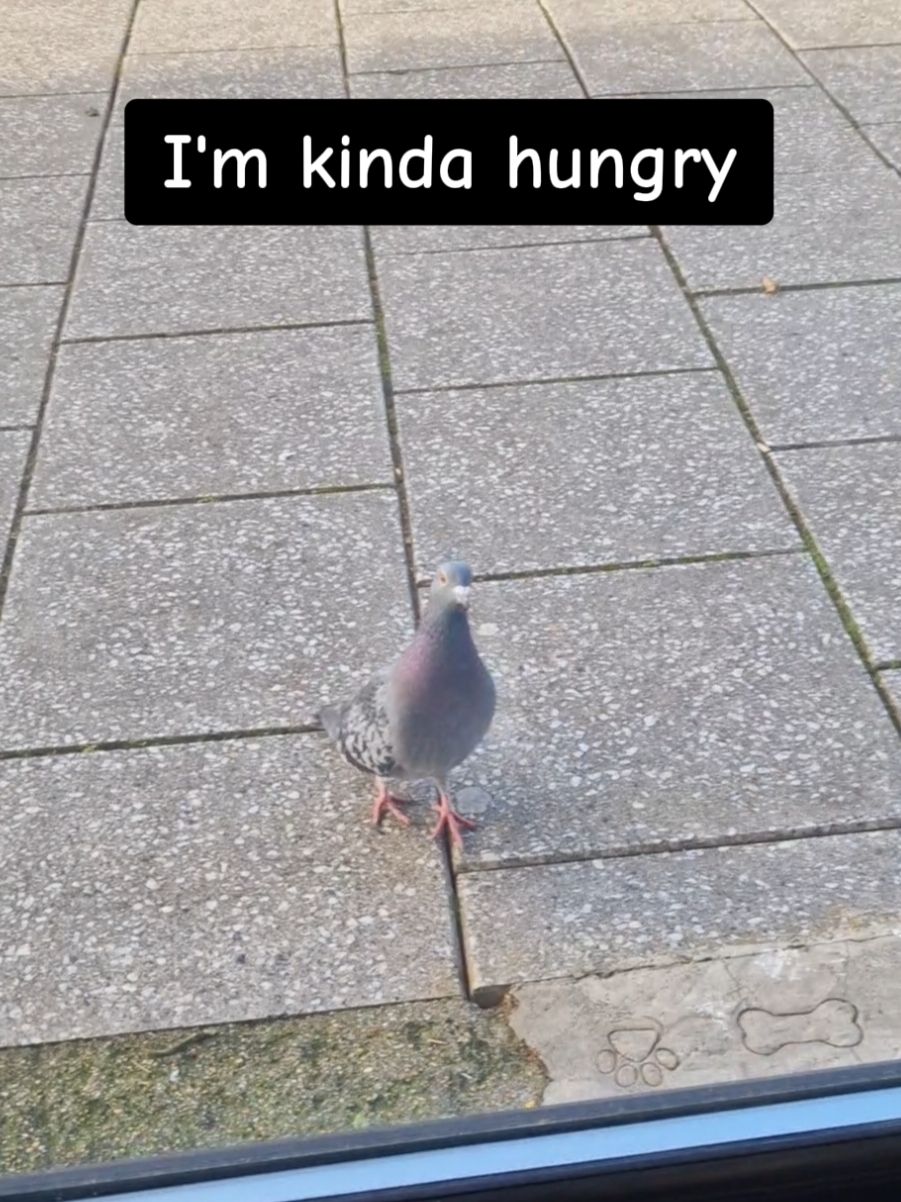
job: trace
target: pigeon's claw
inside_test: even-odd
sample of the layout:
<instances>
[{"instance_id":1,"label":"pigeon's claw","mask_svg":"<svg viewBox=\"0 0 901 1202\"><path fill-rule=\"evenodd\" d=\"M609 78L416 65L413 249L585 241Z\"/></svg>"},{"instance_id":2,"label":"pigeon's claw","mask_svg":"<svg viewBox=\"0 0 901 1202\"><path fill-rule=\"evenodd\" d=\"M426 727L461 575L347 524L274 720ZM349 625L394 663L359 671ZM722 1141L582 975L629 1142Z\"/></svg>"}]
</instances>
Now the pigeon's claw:
<instances>
[{"instance_id":1,"label":"pigeon's claw","mask_svg":"<svg viewBox=\"0 0 901 1202\"><path fill-rule=\"evenodd\" d=\"M394 797L381 783L373 805L372 816L372 825L379 826L386 811L390 813L400 824L406 826L410 826L410 818L400 807L408 803L408 799Z\"/></svg>"},{"instance_id":2,"label":"pigeon's claw","mask_svg":"<svg viewBox=\"0 0 901 1202\"><path fill-rule=\"evenodd\" d=\"M443 831L447 830L454 846L461 849L463 845L462 830L467 829L472 830L476 829L476 822L460 814L453 806L448 796L444 794L439 794L439 799L434 808L438 815L438 820L431 833L433 838L438 838Z\"/></svg>"}]
</instances>

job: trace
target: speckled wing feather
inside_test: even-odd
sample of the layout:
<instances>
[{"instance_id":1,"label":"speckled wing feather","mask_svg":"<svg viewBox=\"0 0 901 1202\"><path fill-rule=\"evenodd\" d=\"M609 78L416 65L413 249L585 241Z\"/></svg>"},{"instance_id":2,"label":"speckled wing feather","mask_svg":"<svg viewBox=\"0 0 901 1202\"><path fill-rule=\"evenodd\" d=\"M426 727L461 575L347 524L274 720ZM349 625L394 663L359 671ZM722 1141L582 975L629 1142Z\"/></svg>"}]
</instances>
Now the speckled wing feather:
<instances>
[{"instance_id":1,"label":"speckled wing feather","mask_svg":"<svg viewBox=\"0 0 901 1202\"><path fill-rule=\"evenodd\" d=\"M386 681L384 676L372 678L347 704L323 708L319 716L327 733L335 742L346 759L360 770L382 777L390 777L399 771L400 766L394 758L390 727L385 701Z\"/></svg>"}]
</instances>

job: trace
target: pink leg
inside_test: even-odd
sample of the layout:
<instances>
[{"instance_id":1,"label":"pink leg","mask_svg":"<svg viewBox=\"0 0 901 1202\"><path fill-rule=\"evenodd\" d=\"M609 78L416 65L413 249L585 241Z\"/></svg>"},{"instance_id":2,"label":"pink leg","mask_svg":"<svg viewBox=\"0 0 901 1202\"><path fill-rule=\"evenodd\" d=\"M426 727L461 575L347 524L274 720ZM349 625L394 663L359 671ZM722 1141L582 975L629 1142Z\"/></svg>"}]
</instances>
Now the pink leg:
<instances>
[{"instance_id":1,"label":"pink leg","mask_svg":"<svg viewBox=\"0 0 901 1202\"><path fill-rule=\"evenodd\" d=\"M438 815L438 820L431 833L433 838L437 838L443 830L447 830L454 846L462 849L463 841L461 832L463 828L472 830L476 828L476 822L460 814L454 807L448 795L439 789L439 800L434 807Z\"/></svg>"},{"instance_id":2,"label":"pink leg","mask_svg":"<svg viewBox=\"0 0 901 1202\"><path fill-rule=\"evenodd\" d=\"M378 792L372 809L372 824L378 826L386 810L390 812L394 818L404 826L410 826L410 819L399 807L407 803L407 799L397 798L390 794L386 781L378 778Z\"/></svg>"}]
</instances>

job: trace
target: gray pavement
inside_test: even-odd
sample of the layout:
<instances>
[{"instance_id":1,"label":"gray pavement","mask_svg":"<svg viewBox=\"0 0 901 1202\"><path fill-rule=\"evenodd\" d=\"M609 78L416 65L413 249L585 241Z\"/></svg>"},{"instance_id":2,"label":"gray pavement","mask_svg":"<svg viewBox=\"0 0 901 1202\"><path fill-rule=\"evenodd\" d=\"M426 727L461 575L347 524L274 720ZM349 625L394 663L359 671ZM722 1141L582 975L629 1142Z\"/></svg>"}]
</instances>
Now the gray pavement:
<instances>
[{"instance_id":1,"label":"gray pavement","mask_svg":"<svg viewBox=\"0 0 901 1202\"><path fill-rule=\"evenodd\" d=\"M900 1021L876 985L854 991L855 974L896 973L900 929L901 669L898 476L901 427L901 12L895 0L545 0L258 0L72 0L54 5L8 0L1 11L0 240L0 1005L0 1068L30 1054L53 1076L51 1042L77 1040L88 1111L123 1034L245 1020L335 1021L364 1006L458 1007L507 995L515 1031L549 1071L544 1101L897 1055ZM776 107L776 218L764 228L531 227L151 229L130 227L121 214L121 109L130 95L416 96L766 95ZM474 628L501 690L497 722L484 748L456 776L461 805L481 820L456 862L427 839L428 807L415 804L411 829L371 830L368 784L343 766L312 726L316 705L350 690L396 651L414 627L418 581L448 552L470 557L477 573ZM535 1080L517 1062L494 1105L534 1096ZM122 1142L43 1146L34 1157L101 1156ZM25 1121L2 1134L10 1164L31 1163ZM549 1007L568 1017L568 1038L547 1028ZM467 1090L432 1106L477 1104Z\"/></svg>"},{"instance_id":2,"label":"gray pavement","mask_svg":"<svg viewBox=\"0 0 901 1202\"><path fill-rule=\"evenodd\" d=\"M454 994L456 983L441 861L420 831L359 829L357 796L349 766L336 767L322 740L308 734L255 741L246 739L11 761L4 766L3 789L13 808L4 832L6 929L21 932L22 942L14 946L15 986L5 990L1 1022L13 1025L25 1042L63 1038L192 1024L202 1012L212 1022L327 1010ZM36 828L46 830L39 875L29 856ZM416 920L399 929L397 918L415 908ZM48 944L63 950L61 959L46 956ZM116 864L115 872L99 872L102 864Z\"/></svg>"},{"instance_id":3,"label":"gray pavement","mask_svg":"<svg viewBox=\"0 0 901 1202\"><path fill-rule=\"evenodd\" d=\"M771 297L759 292L713 297L701 301L701 312L731 368L765 441L772 447L901 435L901 362L889 350L901 339L901 284L779 292Z\"/></svg>"},{"instance_id":4,"label":"gray pavement","mask_svg":"<svg viewBox=\"0 0 901 1202\"><path fill-rule=\"evenodd\" d=\"M901 834L880 832L710 848L467 874L461 884L465 928L471 949L471 980L476 991L494 989L498 980L527 981L563 976L581 977L616 966L619 971L691 960L728 959L764 945L802 946L853 937L864 929L870 937L896 933L901 892L897 868ZM507 919L507 938L497 939L497 915L502 909Z\"/></svg>"}]
</instances>

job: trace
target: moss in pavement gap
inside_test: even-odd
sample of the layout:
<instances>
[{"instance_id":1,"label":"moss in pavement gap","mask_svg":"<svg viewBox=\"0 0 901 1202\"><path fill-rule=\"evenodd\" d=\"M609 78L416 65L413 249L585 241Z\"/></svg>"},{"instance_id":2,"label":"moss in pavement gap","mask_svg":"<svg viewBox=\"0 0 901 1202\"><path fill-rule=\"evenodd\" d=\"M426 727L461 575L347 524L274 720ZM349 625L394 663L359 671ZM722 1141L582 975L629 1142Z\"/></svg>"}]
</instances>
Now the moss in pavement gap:
<instances>
[{"instance_id":1,"label":"moss in pavement gap","mask_svg":"<svg viewBox=\"0 0 901 1202\"><path fill-rule=\"evenodd\" d=\"M42 1167L48 1163L47 1133L40 1090L36 1089L37 1048L0 1050L0 1173L13 1170L17 1166L23 1168Z\"/></svg>"},{"instance_id":2,"label":"moss in pavement gap","mask_svg":"<svg viewBox=\"0 0 901 1202\"><path fill-rule=\"evenodd\" d=\"M870 655L861 630L846 600L833 576L828 562L812 538L809 541L809 550L819 573L837 608L845 629L865 663L870 664Z\"/></svg>"},{"instance_id":3,"label":"moss in pavement gap","mask_svg":"<svg viewBox=\"0 0 901 1202\"><path fill-rule=\"evenodd\" d=\"M510 1030L501 1011L487 1012L456 1000L405 1004L272 1021L114 1037L0 1051L0 1173L12 1173L188 1149L395 1124L431 1118L535 1106L546 1082L541 1064Z\"/></svg>"}]
</instances>

